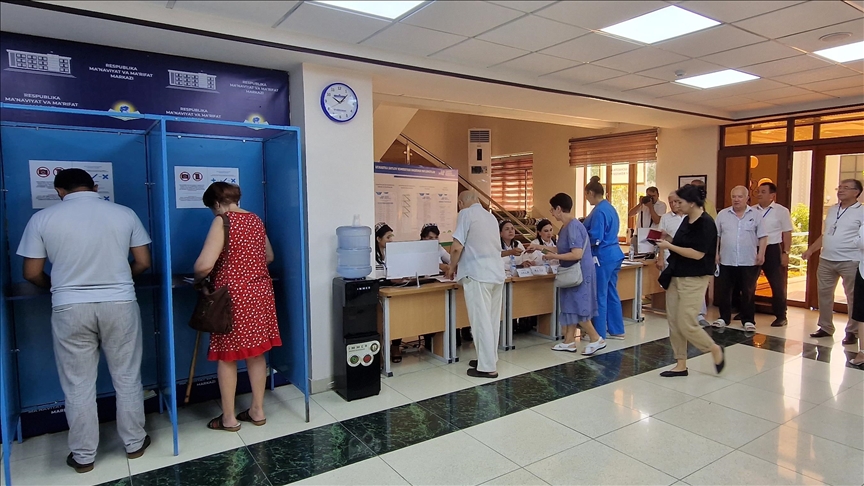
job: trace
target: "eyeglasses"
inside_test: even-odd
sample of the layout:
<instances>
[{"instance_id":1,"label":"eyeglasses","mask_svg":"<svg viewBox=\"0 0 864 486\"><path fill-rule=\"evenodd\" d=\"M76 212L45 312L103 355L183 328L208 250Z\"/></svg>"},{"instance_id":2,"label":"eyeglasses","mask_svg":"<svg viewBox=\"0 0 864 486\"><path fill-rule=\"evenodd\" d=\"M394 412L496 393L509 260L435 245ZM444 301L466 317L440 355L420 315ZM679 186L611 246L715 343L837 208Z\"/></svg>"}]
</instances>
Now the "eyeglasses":
<instances>
[{"instance_id":1,"label":"eyeglasses","mask_svg":"<svg viewBox=\"0 0 864 486\"><path fill-rule=\"evenodd\" d=\"M840 187L835 188L836 191L847 190L851 191L855 191L858 190L857 187L842 186L838 186Z\"/></svg>"}]
</instances>

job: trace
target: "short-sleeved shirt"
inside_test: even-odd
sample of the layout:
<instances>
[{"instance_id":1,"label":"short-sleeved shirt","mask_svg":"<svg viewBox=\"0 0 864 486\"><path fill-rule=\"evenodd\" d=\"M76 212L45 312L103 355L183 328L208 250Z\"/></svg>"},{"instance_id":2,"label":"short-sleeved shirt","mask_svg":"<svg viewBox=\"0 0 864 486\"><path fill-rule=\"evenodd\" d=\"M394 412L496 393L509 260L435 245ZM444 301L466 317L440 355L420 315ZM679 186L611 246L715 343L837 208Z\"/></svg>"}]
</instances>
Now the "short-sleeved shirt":
<instances>
[{"instance_id":1,"label":"short-sleeved shirt","mask_svg":"<svg viewBox=\"0 0 864 486\"><path fill-rule=\"evenodd\" d=\"M719 212L716 221L717 230L720 241L720 264L726 266L755 266L758 250L759 214L751 207L746 207L740 219L731 206Z\"/></svg>"},{"instance_id":2,"label":"short-sleeved shirt","mask_svg":"<svg viewBox=\"0 0 864 486\"><path fill-rule=\"evenodd\" d=\"M639 215L637 217L637 228L658 228L658 223L653 222L649 208L645 205L642 205ZM666 211L666 204L661 201L657 201L654 205L655 213L662 216Z\"/></svg>"},{"instance_id":3,"label":"short-sleeved shirt","mask_svg":"<svg viewBox=\"0 0 864 486\"><path fill-rule=\"evenodd\" d=\"M831 206L824 223L823 243L821 254L822 259L839 262L846 261L859 261L859 253L856 240L860 228L864 223L864 210L861 203L857 202L843 209L839 209L839 204Z\"/></svg>"},{"instance_id":4,"label":"short-sleeved shirt","mask_svg":"<svg viewBox=\"0 0 864 486\"><path fill-rule=\"evenodd\" d=\"M717 239L717 229L713 219L704 211L703 214L691 224L689 218L685 216L673 240L672 245L687 248L691 248L705 254L700 260L694 260L672 252L669 259L669 266L672 277L693 277L713 275L715 270L715 263Z\"/></svg>"},{"instance_id":5,"label":"short-sleeved shirt","mask_svg":"<svg viewBox=\"0 0 864 486\"><path fill-rule=\"evenodd\" d=\"M18 255L28 258L47 258L51 263L52 305L56 306L70 304L136 300L129 260L129 248L148 245L151 241L139 218L130 208L103 200L95 191L81 191L66 195L60 203L37 212L27 224L17 251Z\"/></svg>"},{"instance_id":6,"label":"short-sleeved shirt","mask_svg":"<svg viewBox=\"0 0 864 486\"><path fill-rule=\"evenodd\" d=\"M672 212L668 212L661 217L658 229L664 232L673 239L685 216ZM664 250L664 258L667 262L670 254L670 250Z\"/></svg>"},{"instance_id":7,"label":"short-sleeved shirt","mask_svg":"<svg viewBox=\"0 0 864 486\"><path fill-rule=\"evenodd\" d=\"M767 237L767 243L769 245L782 243L782 233L794 231L789 210L783 206L773 202L765 208L758 204L752 207L758 213L760 220L758 237Z\"/></svg>"},{"instance_id":8,"label":"short-sleeved shirt","mask_svg":"<svg viewBox=\"0 0 864 486\"><path fill-rule=\"evenodd\" d=\"M456 229L453 234L453 239L460 242L464 247L457 269L457 281L467 277L485 283L503 284L505 280L504 269L501 262L500 235L497 221L494 216L483 208L478 202L458 212Z\"/></svg>"}]
</instances>

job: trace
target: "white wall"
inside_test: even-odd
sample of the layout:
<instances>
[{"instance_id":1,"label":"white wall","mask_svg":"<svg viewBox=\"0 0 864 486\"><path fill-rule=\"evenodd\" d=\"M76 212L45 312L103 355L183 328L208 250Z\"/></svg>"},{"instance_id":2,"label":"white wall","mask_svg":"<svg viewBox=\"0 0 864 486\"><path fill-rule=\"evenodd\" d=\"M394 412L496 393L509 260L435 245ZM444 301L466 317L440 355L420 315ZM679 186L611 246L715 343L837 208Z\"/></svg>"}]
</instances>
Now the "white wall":
<instances>
[{"instance_id":1,"label":"white wall","mask_svg":"<svg viewBox=\"0 0 864 486\"><path fill-rule=\"evenodd\" d=\"M352 224L353 215L359 214L362 225L372 226L374 222L373 121L372 81L369 75L306 64L289 72L291 124L301 128L307 183L308 228L310 275L310 304L312 373L312 392L316 393L330 388L333 372L332 361L332 280L336 275L336 227ZM320 96L323 88L336 81L348 84L357 94L359 108L355 118L346 123L336 123L326 117L320 108Z\"/></svg>"},{"instance_id":2,"label":"white wall","mask_svg":"<svg viewBox=\"0 0 864 486\"><path fill-rule=\"evenodd\" d=\"M657 185L662 199L665 200L668 193L678 188L678 175L696 175L707 174L708 178L707 190L709 199L716 202L717 198L716 190L717 186L717 158L719 147L719 128L715 126L709 126L690 129L659 129L658 139L657 168Z\"/></svg>"}]
</instances>

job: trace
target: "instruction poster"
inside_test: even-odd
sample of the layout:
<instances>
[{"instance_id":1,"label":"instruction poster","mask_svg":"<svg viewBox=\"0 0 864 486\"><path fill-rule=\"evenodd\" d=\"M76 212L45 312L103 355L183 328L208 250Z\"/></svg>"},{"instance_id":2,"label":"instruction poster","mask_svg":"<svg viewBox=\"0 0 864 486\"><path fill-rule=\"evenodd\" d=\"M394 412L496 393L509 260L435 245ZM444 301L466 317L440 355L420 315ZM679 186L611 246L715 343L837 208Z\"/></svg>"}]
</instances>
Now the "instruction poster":
<instances>
[{"instance_id":1,"label":"instruction poster","mask_svg":"<svg viewBox=\"0 0 864 486\"><path fill-rule=\"evenodd\" d=\"M206 208L202 200L203 194L212 182L227 182L232 184L239 185L239 168L214 167L175 166L174 170L176 209L197 209Z\"/></svg>"},{"instance_id":2,"label":"instruction poster","mask_svg":"<svg viewBox=\"0 0 864 486\"><path fill-rule=\"evenodd\" d=\"M405 241L418 240L421 230L425 224L435 223L441 232L439 240L443 242L452 241L452 234L455 229L457 213L458 171L454 170L401 164L375 163L375 211L376 223L385 222L394 230L394 241Z\"/></svg>"},{"instance_id":3,"label":"instruction poster","mask_svg":"<svg viewBox=\"0 0 864 486\"><path fill-rule=\"evenodd\" d=\"M33 209L41 209L49 207L61 201L54 188L54 180L56 175L64 169L77 168L87 171L94 180L99 195L106 201L115 202L114 196L113 169L111 162L58 161L38 160L30 160L29 164L31 200Z\"/></svg>"}]
</instances>

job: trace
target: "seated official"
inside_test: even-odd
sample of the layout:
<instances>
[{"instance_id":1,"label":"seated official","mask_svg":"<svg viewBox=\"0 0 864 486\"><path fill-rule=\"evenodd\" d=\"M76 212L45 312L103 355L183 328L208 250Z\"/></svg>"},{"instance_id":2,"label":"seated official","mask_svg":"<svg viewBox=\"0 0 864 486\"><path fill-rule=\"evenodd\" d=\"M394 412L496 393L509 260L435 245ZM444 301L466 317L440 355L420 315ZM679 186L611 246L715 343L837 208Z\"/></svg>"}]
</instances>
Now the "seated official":
<instances>
[{"instance_id":1,"label":"seated official","mask_svg":"<svg viewBox=\"0 0 864 486\"><path fill-rule=\"evenodd\" d=\"M420 240L438 240L441 232L435 223L428 223L421 229L420 236ZM443 246L439 245L439 269L443 275L445 274L449 268L450 258L450 254Z\"/></svg>"},{"instance_id":2,"label":"seated official","mask_svg":"<svg viewBox=\"0 0 864 486\"><path fill-rule=\"evenodd\" d=\"M541 219L536 226L536 232L538 237L531 242L531 245L544 247L544 250L528 253L523 256L523 259L530 261L532 265L541 266L547 263L551 265L559 265L560 262L557 259L547 260L543 258L545 247L550 248L549 252L555 252L557 249L557 239L555 235L554 227L550 221L546 219Z\"/></svg>"},{"instance_id":3,"label":"seated official","mask_svg":"<svg viewBox=\"0 0 864 486\"><path fill-rule=\"evenodd\" d=\"M510 221L502 220L499 224L499 230L501 245L501 257L505 272L509 272L512 265L525 268L532 266L531 260L525 260L525 249L521 242L515 239L515 227Z\"/></svg>"}]
</instances>

